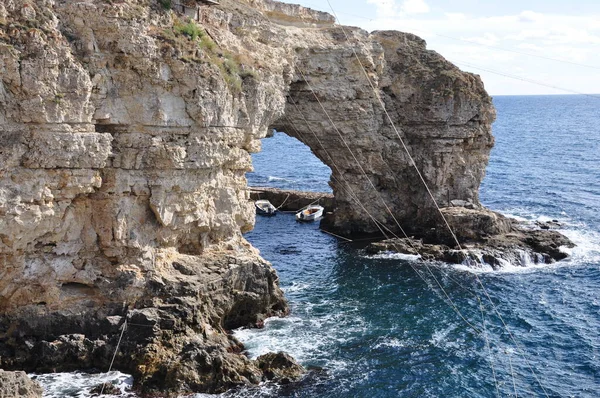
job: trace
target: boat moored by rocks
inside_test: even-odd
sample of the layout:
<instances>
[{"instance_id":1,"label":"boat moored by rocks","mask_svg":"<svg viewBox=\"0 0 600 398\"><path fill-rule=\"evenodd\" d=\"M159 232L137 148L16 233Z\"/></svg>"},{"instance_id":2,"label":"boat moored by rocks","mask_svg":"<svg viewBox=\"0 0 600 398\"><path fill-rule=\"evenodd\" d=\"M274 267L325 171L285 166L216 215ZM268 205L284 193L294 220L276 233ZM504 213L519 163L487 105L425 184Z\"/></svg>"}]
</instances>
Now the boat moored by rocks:
<instances>
[{"instance_id":1,"label":"boat moored by rocks","mask_svg":"<svg viewBox=\"0 0 600 398\"><path fill-rule=\"evenodd\" d=\"M295 214L298 221L314 221L322 217L324 209L321 205L310 205Z\"/></svg>"},{"instance_id":2,"label":"boat moored by rocks","mask_svg":"<svg viewBox=\"0 0 600 398\"><path fill-rule=\"evenodd\" d=\"M258 214L269 215L275 215L277 208L267 200L266 199L263 199L255 201L255 206Z\"/></svg>"}]
</instances>

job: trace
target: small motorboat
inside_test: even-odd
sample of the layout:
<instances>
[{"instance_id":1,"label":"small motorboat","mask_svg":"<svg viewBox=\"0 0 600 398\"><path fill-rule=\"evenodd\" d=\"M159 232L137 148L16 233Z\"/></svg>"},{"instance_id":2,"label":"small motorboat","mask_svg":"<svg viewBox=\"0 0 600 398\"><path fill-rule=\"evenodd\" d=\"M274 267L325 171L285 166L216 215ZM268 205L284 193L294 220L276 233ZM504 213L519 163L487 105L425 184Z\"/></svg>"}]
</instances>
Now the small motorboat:
<instances>
[{"instance_id":1,"label":"small motorboat","mask_svg":"<svg viewBox=\"0 0 600 398\"><path fill-rule=\"evenodd\" d=\"M263 200L259 200L255 201L255 206L258 214L270 215L274 215L277 210L277 208L267 200L265 199L261 199Z\"/></svg>"},{"instance_id":2,"label":"small motorboat","mask_svg":"<svg viewBox=\"0 0 600 398\"><path fill-rule=\"evenodd\" d=\"M319 205L309 205L309 206L295 214L298 221L313 221L318 219L322 217L324 209L325 208Z\"/></svg>"}]
</instances>

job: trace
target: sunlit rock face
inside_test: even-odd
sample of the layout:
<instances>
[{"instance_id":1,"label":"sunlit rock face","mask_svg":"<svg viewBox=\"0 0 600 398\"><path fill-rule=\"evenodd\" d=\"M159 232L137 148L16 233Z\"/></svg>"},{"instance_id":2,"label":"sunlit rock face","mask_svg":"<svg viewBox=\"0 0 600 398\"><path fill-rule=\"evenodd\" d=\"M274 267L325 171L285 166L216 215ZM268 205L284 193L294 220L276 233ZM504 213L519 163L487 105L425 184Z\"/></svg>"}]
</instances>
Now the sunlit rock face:
<instances>
[{"instance_id":1,"label":"sunlit rock face","mask_svg":"<svg viewBox=\"0 0 600 398\"><path fill-rule=\"evenodd\" d=\"M407 231L414 232L443 224L434 203L415 169L415 163L438 204L444 208L456 199L479 207L478 192L493 143L490 126L495 117L495 110L478 76L462 72L435 52L426 50L424 41L414 35L389 31L370 34L354 28L332 28L328 34L332 40L331 45L298 49L297 73L291 86L285 117L280 120L281 128L308 144L316 155L333 170L331 183L336 197L337 209L327 227L346 234L375 233L379 231L373 219L398 232L398 223Z\"/></svg>"},{"instance_id":2,"label":"sunlit rock face","mask_svg":"<svg viewBox=\"0 0 600 398\"><path fill-rule=\"evenodd\" d=\"M376 225L358 203L364 203L372 216L396 229L386 206L403 226L436 224L433 206L382 109L380 98L440 203L458 199L478 205L477 192L492 143L490 126L495 113L478 77L460 72L414 36L395 32L368 33L347 27L348 38L327 14L265 0L222 0L220 6L185 9L198 23L151 0L94 1L10 0L0 5L0 368L48 371L108 367L126 320L127 336L116 357L115 368L133 373L140 389L219 392L236 385L259 382L264 375L257 364L240 354L240 345L226 331L239 326L259 326L265 317L288 311L275 272L241 236L254 225L254 212L244 174L252 169L250 153L257 151L270 126L279 127L305 142L333 171L332 183L338 204L331 226L344 233L376 233Z\"/></svg>"}]
</instances>

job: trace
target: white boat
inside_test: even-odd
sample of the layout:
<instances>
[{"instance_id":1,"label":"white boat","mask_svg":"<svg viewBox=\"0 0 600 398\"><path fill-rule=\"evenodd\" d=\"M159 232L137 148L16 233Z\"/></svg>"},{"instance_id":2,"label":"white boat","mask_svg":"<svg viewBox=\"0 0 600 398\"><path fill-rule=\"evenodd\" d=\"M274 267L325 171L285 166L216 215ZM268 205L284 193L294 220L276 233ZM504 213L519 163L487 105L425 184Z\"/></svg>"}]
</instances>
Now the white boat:
<instances>
[{"instance_id":1,"label":"white boat","mask_svg":"<svg viewBox=\"0 0 600 398\"><path fill-rule=\"evenodd\" d=\"M257 213L261 214L270 215L274 215L277 210L277 208L267 200L265 199L261 199L263 200L259 200L255 201L255 206L257 210Z\"/></svg>"},{"instance_id":2,"label":"white boat","mask_svg":"<svg viewBox=\"0 0 600 398\"><path fill-rule=\"evenodd\" d=\"M299 221L313 221L319 219L323 214L324 208L319 205L310 205L296 214L296 219Z\"/></svg>"}]
</instances>

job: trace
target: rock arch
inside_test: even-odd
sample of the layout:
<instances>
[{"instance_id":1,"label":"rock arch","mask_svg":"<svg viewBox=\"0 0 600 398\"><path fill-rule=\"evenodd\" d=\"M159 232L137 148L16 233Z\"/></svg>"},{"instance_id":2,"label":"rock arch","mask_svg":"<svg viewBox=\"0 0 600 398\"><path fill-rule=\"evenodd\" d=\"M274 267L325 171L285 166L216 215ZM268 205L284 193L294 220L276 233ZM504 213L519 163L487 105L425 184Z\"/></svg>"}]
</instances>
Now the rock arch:
<instances>
[{"instance_id":1,"label":"rock arch","mask_svg":"<svg viewBox=\"0 0 600 398\"><path fill-rule=\"evenodd\" d=\"M479 205L478 192L493 143L491 124L495 117L495 111L479 77L462 71L435 52L426 50L425 41L411 34L387 31L370 34L357 29L350 29L350 41L342 40L328 48L297 48L297 62L289 90L284 114L271 125L297 138L309 146L316 156L332 169L331 183L337 203L336 211L326 227L348 235L378 233L378 228L358 202L362 203L375 219L393 229L397 229L388 207L403 227L412 233L419 233L438 224L440 220L434 204L407 156L377 97L381 96L387 110L438 203L444 207L457 200ZM370 87L362 65L377 89L377 93Z\"/></svg>"}]
</instances>

